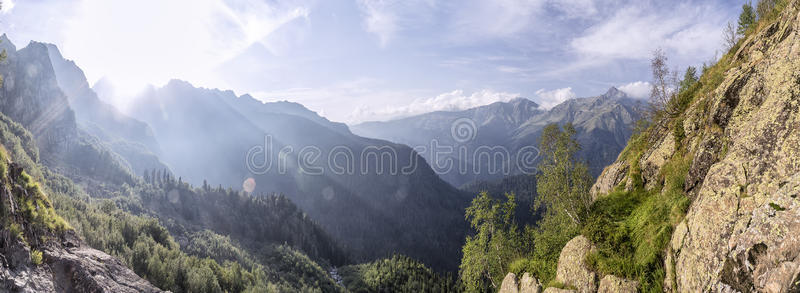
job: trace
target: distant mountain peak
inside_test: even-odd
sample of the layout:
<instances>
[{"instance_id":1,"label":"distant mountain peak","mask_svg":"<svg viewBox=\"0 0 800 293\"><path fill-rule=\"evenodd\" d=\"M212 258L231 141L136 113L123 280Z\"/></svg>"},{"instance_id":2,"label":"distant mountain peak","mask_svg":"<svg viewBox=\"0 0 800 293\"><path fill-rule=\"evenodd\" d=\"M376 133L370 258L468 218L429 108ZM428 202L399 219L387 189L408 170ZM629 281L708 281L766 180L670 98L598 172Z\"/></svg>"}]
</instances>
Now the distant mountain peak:
<instances>
[{"instance_id":1,"label":"distant mountain peak","mask_svg":"<svg viewBox=\"0 0 800 293\"><path fill-rule=\"evenodd\" d=\"M4 32L0 38L0 50L4 49L9 52L8 53L17 51L16 50L16 48L12 41L9 39L5 33Z\"/></svg>"},{"instance_id":2,"label":"distant mountain peak","mask_svg":"<svg viewBox=\"0 0 800 293\"><path fill-rule=\"evenodd\" d=\"M613 86L610 88L609 88L605 94L602 95L605 97L620 98L624 98L628 95L624 92Z\"/></svg>"},{"instance_id":3,"label":"distant mountain peak","mask_svg":"<svg viewBox=\"0 0 800 293\"><path fill-rule=\"evenodd\" d=\"M509 101L508 103L515 105L519 105L532 106L537 108L541 105L527 98L522 97L518 97Z\"/></svg>"}]
</instances>

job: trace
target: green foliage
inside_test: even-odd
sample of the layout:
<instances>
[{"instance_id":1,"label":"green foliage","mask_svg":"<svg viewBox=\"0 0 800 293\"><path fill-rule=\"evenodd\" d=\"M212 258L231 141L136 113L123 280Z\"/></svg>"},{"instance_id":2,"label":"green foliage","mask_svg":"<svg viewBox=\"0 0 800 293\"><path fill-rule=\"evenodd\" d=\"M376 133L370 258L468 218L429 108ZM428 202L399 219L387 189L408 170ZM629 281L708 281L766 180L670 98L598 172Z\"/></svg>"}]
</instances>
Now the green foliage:
<instances>
[{"instance_id":1,"label":"green foliage","mask_svg":"<svg viewBox=\"0 0 800 293\"><path fill-rule=\"evenodd\" d=\"M42 252L38 250L34 249L30 252L31 261L33 264L37 266L41 264L43 260Z\"/></svg>"},{"instance_id":2,"label":"green foliage","mask_svg":"<svg viewBox=\"0 0 800 293\"><path fill-rule=\"evenodd\" d=\"M565 125L562 131L557 124L550 124L543 129L539 149L543 159L538 166L539 172L536 177L537 181L537 192L538 196L534 202L534 207L546 210L545 217L551 217L555 214L563 214L567 216L574 226L580 226L587 214L592 201L589 191L592 179L588 172L586 164L577 160L576 153L581 147L574 138L576 131L574 127L570 124Z\"/></svg>"},{"instance_id":3,"label":"green foliage","mask_svg":"<svg viewBox=\"0 0 800 293\"><path fill-rule=\"evenodd\" d=\"M681 117L677 117L674 121L672 128L673 130L673 136L675 141L676 149L683 149L683 144L682 146L683 141L686 137L684 126L684 119Z\"/></svg>"},{"instance_id":4,"label":"green foliage","mask_svg":"<svg viewBox=\"0 0 800 293\"><path fill-rule=\"evenodd\" d=\"M350 292L453 292L461 289L450 275L441 276L421 263L405 256L396 255L391 258L374 261L369 263L342 267L338 271L346 288Z\"/></svg>"},{"instance_id":5,"label":"green foliage","mask_svg":"<svg viewBox=\"0 0 800 293\"><path fill-rule=\"evenodd\" d=\"M682 91L686 91L698 81L699 79L697 75L697 71L695 67L691 66L689 66L684 74L684 76L679 85L679 90Z\"/></svg>"},{"instance_id":6,"label":"green foliage","mask_svg":"<svg viewBox=\"0 0 800 293\"><path fill-rule=\"evenodd\" d=\"M554 278L560 250L573 236L577 235L581 225L588 215L592 200L589 191L592 179L585 164L576 160L575 154L581 148L574 138L576 132L573 126L568 124L563 127L563 131L554 123L544 128L540 142L540 151L543 156L537 176L537 198L533 206L540 210L544 210L543 217L537 224L535 228L531 227L526 228L526 238L533 242L533 250L529 257L529 266L534 268L531 272L544 282L548 282Z\"/></svg>"},{"instance_id":7,"label":"green foliage","mask_svg":"<svg viewBox=\"0 0 800 293\"><path fill-rule=\"evenodd\" d=\"M181 226L192 227L202 227L219 234L227 235L252 251L256 251L266 243L286 244L309 255L314 260L335 265L341 265L347 262L348 256L336 242L301 210L283 195L252 196L242 192L219 188L195 188L164 172L159 175L155 173L150 177L150 184L133 187L131 192L139 197L120 197L115 199L119 205L130 211L149 210L160 217L171 219Z\"/></svg>"},{"instance_id":8,"label":"green foliage","mask_svg":"<svg viewBox=\"0 0 800 293\"><path fill-rule=\"evenodd\" d=\"M561 250L568 241L579 234L580 228L572 223L570 219L563 213L555 213L547 215L539 221L535 227L527 227L525 232L526 240L533 244L533 249L528 258L530 265L528 266L534 269L529 272L537 277L544 285L555 278L557 265Z\"/></svg>"},{"instance_id":9,"label":"green foliage","mask_svg":"<svg viewBox=\"0 0 800 293\"><path fill-rule=\"evenodd\" d=\"M671 236L673 227L681 220L689 206L690 201L683 193L683 183L688 170L690 161L689 157L679 153L663 167L661 176L664 180L664 186L648 190L638 188L632 191L615 191L593 203L591 216L581 232L596 245L598 250L587 257L588 263L602 274L612 274L638 280L642 291L651 292L662 291L664 277L663 254Z\"/></svg>"},{"instance_id":10,"label":"green foliage","mask_svg":"<svg viewBox=\"0 0 800 293\"><path fill-rule=\"evenodd\" d=\"M776 6L777 0L759 0L756 5L756 13L759 20L763 19L769 16Z\"/></svg>"},{"instance_id":11,"label":"green foliage","mask_svg":"<svg viewBox=\"0 0 800 293\"><path fill-rule=\"evenodd\" d=\"M245 253L228 238L215 235L209 237L209 245L215 247L226 246L228 252L233 251L233 257L222 252L197 245L192 250L198 257L183 252L167 230L157 219L144 215L137 216L116 207L115 200L99 200L89 197L82 188L65 177L37 164L31 156L38 156L38 152L29 133L0 114L0 141L10 144L7 154L0 148L0 164L6 181L11 173L5 163L6 156L12 158L25 169L14 179L21 189L14 189L15 195L28 194L16 200L26 223L25 228L7 218L8 212L3 210L4 222L13 235L28 239L29 245L36 251L40 241L49 241L46 236L71 227L59 215L63 216L74 225L75 230L88 245L115 256L141 276L160 288L177 292L264 292L319 291L334 292L341 291L341 287L336 286L322 269L302 254L289 248L275 248L271 245L261 245L272 254L265 253L255 256ZM134 193L137 189L123 184L115 193L103 195L107 197L124 197L125 206L142 213L144 209ZM281 259L288 264L306 267L315 267L315 270L304 269L288 270L289 265L279 263ZM261 264L284 265L279 268L268 267ZM103 187L88 186L96 190L109 190ZM41 175L31 177L28 172ZM186 230L176 226L177 231ZM37 181L45 183L40 186Z\"/></svg>"},{"instance_id":12,"label":"green foliage","mask_svg":"<svg viewBox=\"0 0 800 293\"><path fill-rule=\"evenodd\" d=\"M530 273L538 270L536 262L530 259L526 258L518 258L512 262L509 266L508 271L515 274L515 275L520 276L526 272Z\"/></svg>"},{"instance_id":13,"label":"green foliage","mask_svg":"<svg viewBox=\"0 0 800 293\"><path fill-rule=\"evenodd\" d=\"M737 33L741 35L745 35L747 31L756 21L756 13L751 3L747 3L743 4L742 8L742 12L741 12L738 20L738 24Z\"/></svg>"},{"instance_id":14,"label":"green foliage","mask_svg":"<svg viewBox=\"0 0 800 293\"><path fill-rule=\"evenodd\" d=\"M514 220L514 211L516 206L514 194L506 194L507 199L505 203L499 200L494 199L485 191L472 200L471 206L467 208L465 217L476 232L474 236L468 236L463 247L463 255L460 267L460 277L467 291L473 292L490 290L490 288L497 288L505 275L508 263L520 256L520 235Z\"/></svg>"},{"instance_id":15,"label":"green foliage","mask_svg":"<svg viewBox=\"0 0 800 293\"><path fill-rule=\"evenodd\" d=\"M516 205L515 218L518 226L522 227L535 224L542 216L539 211L531 211L536 195L536 180L527 174L521 174L504 177L498 180L484 181L479 181L473 182L461 187L461 189L472 194L479 194L485 191L490 195L497 199L504 199L506 193L512 193L515 195Z\"/></svg>"}]
</instances>

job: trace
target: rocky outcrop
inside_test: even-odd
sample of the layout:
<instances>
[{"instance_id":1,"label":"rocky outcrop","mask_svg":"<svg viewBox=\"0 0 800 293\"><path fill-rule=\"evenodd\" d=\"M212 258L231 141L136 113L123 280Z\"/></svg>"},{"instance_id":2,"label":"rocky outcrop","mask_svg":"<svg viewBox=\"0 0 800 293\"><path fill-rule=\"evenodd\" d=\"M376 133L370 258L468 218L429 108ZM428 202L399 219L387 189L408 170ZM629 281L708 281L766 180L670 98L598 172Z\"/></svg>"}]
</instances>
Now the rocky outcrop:
<instances>
[{"instance_id":1,"label":"rocky outcrop","mask_svg":"<svg viewBox=\"0 0 800 293\"><path fill-rule=\"evenodd\" d=\"M4 252L5 259L0 259L0 291L23 292L162 292L138 276L116 259L104 253L84 245L73 232L68 231L61 242L51 242L42 247L42 264L32 263L30 255L31 250L20 239L14 239L15 243L7 246Z\"/></svg>"},{"instance_id":2,"label":"rocky outcrop","mask_svg":"<svg viewBox=\"0 0 800 293\"><path fill-rule=\"evenodd\" d=\"M692 200L687 214L674 229L664 260L667 278L664 282L667 290L677 292L798 292L800 288L800 166L800 1L789 2L777 20L770 24L762 24L758 31L740 43L739 50L721 61L732 68L724 72L719 86L708 94L698 95L680 119L686 136L681 145L690 162L683 190ZM676 153L675 138L665 132L655 136L639 162L645 184L657 183L664 168L665 159ZM603 172L592 191L598 194L612 189L625 179L624 168L612 165Z\"/></svg>"},{"instance_id":3,"label":"rocky outcrop","mask_svg":"<svg viewBox=\"0 0 800 293\"><path fill-rule=\"evenodd\" d=\"M500 288L499 293L518 293L519 291L519 284L517 283L516 276L514 273L508 273L503 280Z\"/></svg>"},{"instance_id":4,"label":"rocky outcrop","mask_svg":"<svg viewBox=\"0 0 800 293\"><path fill-rule=\"evenodd\" d=\"M612 275L607 275L601 280L597 293L634 293L638 292L639 283L635 281L626 280Z\"/></svg>"},{"instance_id":5,"label":"rocky outcrop","mask_svg":"<svg viewBox=\"0 0 800 293\"><path fill-rule=\"evenodd\" d=\"M558 262L556 277L556 281L565 285L576 288L578 292L585 293L593 292L597 291L596 273L591 270L585 263L586 256L595 249L589 240L583 236L577 236L568 242L562 250Z\"/></svg>"},{"instance_id":6,"label":"rocky outcrop","mask_svg":"<svg viewBox=\"0 0 800 293\"><path fill-rule=\"evenodd\" d=\"M135 274L118 260L104 253L84 245L72 229L55 212L47 197L29 175L25 174L20 166L6 161L4 148L0 148L0 221L2 225L0 231L0 292L161 292L159 290Z\"/></svg>"},{"instance_id":7,"label":"rocky outcrop","mask_svg":"<svg viewBox=\"0 0 800 293\"><path fill-rule=\"evenodd\" d=\"M593 200L596 200L598 196L604 195L609 193L625 179L629 168L629 164L619 161L621 162L616 162L606 167L590 190L591 195Z\"/></svg>"},{"instance_id":8,"label":"rocky outcrop","mask_svg":"<svg viewBox=\"0 0 800 293\"><path fill-rule=\"evenodd\" d=\"M533 277L528 273L524 273L522 277L518 283L515 273L508 273L504 279L498 292L503 293L537 293L541 292L541 285L537 279Z\"/></svg>"},{"instance_id":9,"label":"rocky outcrop","mask_svg":"<svg viewBox=\"0 0 800 293\"><path fill-rule=\"evenodd\" d=\"M712 145L698 150L690 170L691 185L696 191L696 197L685 219L672 236L676 291L734 290L739 291L792 292L800 289L800 207L800 86L800 26L799 1L791 1L779 20L745 41L735 57L741 65L731 70L709 100L709 117L692 123L709 125L717 131L707 131L700 146Z\"/></svg>"}]
</instances>

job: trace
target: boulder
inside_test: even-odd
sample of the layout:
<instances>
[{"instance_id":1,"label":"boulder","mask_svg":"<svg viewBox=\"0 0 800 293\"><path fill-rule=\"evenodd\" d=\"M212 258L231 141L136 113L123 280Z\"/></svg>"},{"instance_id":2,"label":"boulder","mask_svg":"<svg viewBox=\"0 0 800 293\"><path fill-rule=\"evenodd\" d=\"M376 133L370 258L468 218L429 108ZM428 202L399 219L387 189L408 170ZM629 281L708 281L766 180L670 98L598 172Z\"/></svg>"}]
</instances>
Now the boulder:
<instances>
[{"instance_id":1,"label":"boulder","mask_svg":"<svg viewBox=\"0 0 800 293\"><path fill-rule=\"evenodd\" d=\"M624 279L611 275L607 275L601 280L597 293L634 293L638 292L638 282Z\"/></svg>"},{"instance_id":2,"label":"boulder","mask_svg":"<svg viewBox=\"0 0 800 293\"><path fill-rule=\"evenodd\" d=\"M541 285L537 279L533 277L528 273L524 273L522 278L520 281L520 288L519 293L537 293L541 292Z\"/></svg>"},{"instance_id":3,"label":"boulder","mask_svg":"<svg viewBox=\"0 0 800 293\"><path fill-rule=\"evenodd\" d=\"M519 284L517 283L516 276L514 273L508 273L503 280L500 289L497 293L518 293L519 291Z\"/></svg>"},{"instance_id":4,"label":"boulder","mask_svg":"<svg viewBox=\"0 0 800 293\"><path fill-rule=\"evenodd\" d=\"M573 293L577 292L577 291L569 289L562 289L553 287L549 287L544 290L543 293Z\"/></svg>"},{"instance_id":5,"label":"boulder","mask_svg":"<svg viewBox=\"0 0 800 293\"><path fill-rule=\"evenodd\" d=\"M556 277L556 281L566 285L577 289L577 292L586 293L595 292L597 289L596 275L585 263L586 256L595 249L589 240L583 236L577 236L568 242L562 250L559 258Z\"/></svg>"}]
</instances>

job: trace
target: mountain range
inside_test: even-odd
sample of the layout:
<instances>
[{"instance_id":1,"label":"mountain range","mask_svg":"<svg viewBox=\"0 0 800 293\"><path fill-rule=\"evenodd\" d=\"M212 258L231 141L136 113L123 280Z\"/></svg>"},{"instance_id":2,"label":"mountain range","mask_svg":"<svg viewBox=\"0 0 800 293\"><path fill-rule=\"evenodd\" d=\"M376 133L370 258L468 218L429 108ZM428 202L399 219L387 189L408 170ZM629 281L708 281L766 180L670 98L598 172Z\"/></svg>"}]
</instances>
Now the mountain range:
<instances>
[{"instance_id":1,"label":"mountain range","mask_svg":"<svg viewBox=\"0 0 800 293\"><path fill-rule=\"evenodd\" d=\"M529 147L537 146L542 129L549 124L555 123L561 125L571 123L577 130L576 137L582 148L578 156L587 162L593 175L597 177L604 166L613 161L626 144L640 115L641 101L630 98L623 92L613 87L605 93L594 97L570 99L550 109L544 109L534 102L524 98L518 98L508 102L498 102L488 105L460 111L440 111L384 122L367 122L352 126L352 131L358 135L382 139L417 147L423 147L419 153L428 160L442 178L455 186L461 186L475 181L498 180L510 175L531 174L535 172L531 167L537 164L538 151Z\"/></svg>"}]
</instances>

